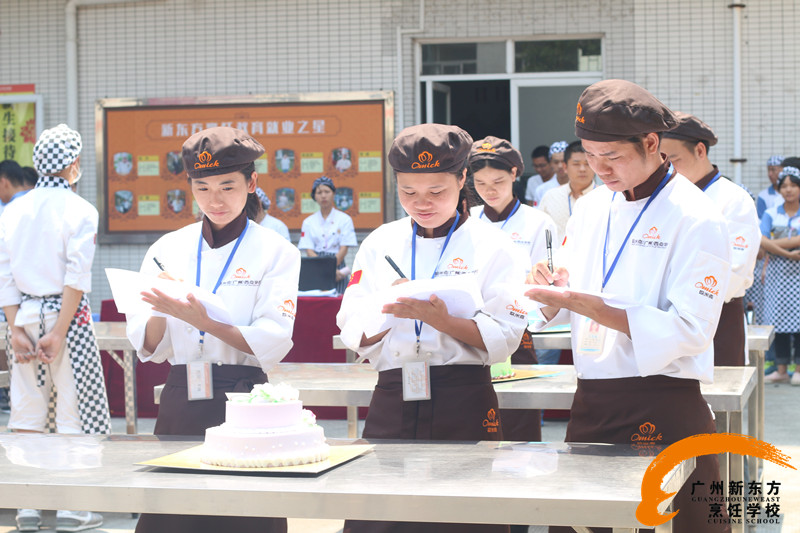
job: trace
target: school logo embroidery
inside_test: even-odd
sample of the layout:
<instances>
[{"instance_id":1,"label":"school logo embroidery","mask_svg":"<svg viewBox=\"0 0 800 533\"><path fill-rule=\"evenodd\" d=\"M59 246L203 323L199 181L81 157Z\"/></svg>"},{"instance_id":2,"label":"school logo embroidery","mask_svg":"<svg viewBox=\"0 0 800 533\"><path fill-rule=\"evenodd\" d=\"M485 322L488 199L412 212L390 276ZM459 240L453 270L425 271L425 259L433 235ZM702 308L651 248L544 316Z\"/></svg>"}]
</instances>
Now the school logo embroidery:
<instances>
[{"instance_id":1,"label":"school logo embroidery","mask_svg":"<svg viewBox=\"0 0 800 533\"><path fill-rule=\"evenodd\" d=\"M646 233L641 236L645 239L659 239L661 238L659 233L657 227L654 226L649 229L647 233Z\"/></svg>"},{"instance_id":2,"label":"school logo embroidery","mask_svg":"<svg viewBox=\"0 0 800 533\"><path fill-rule=\"evenodd\" d=\"M219 167L219 160L211 162L212 156L208 151L202 151L198 156L198 161L194 165L194 169L211 168Z\"/></svg>"},{"instance_id":3,"label":"school logo embroidery","mask_svg":"<svg viewBox=\"0 0 800 533\"><path fill-rule=\"evenodd\" d=\"M733 248L738 251L743 251L747 249L748 247L747 242L744 236L738 235L734 240L733 244Z\"/></svg>"},{"instance_id":4,"label":"school logo embroidery","mask_svg":"<svg viewBox=\"0 0 800 533\"><path fill-rule=\"evenodd\" d=\"M516 240L515 241L520 239L520 235L516 232L513 232L511 235L512 240Z\"/></svg>"},{"instance_id":5,"label":"school logo embroidery","mask_svg":"<svg viewBox=\"0 0 800 533\"><path fill-rule=\"evenodd\" d=\"M429 151L424 151L418 155L418 161L412 163L411 168L414 169L421 169L436 168L440 166L440 162L438 159L433 163L433 156Z\"/></svg>"},{"instance_id":6,"label":"school logo embroidery","mask_svg":"<svg viewBox=\"0 0 800 533\"><path fill-rule=\"evenodd\" d=\"M496 151L493 147L491 143L487 142L485 142L481 144L481 146L476 150L479 152L494 152Z\"/></svg>"},{"instance_id":7,"label":"school logo embroidery","mask_svg":"<svg viewBox=\"0 0 800 533\"><path fill-rule=\"evenodd\" d=\"M508 304L506 307L507 310L509 310L509 314L517 318L524 319L527 317L527 313L515 299L514 304Z\"/></svg>"},{"instance_id":8,"label":"school logo embroidery","mask_svg":"<svg viewBox=\"0 0 800 533\"><path fill-rule=\"evenodd\" d=\"M709 275L705 277L703 281L695 283L695 287L699 289L698 293L703 296L711 299L719 293L719 289L715 289L718 282L714 276Z\"/></svg>"},{"instance_id":9,"label":"school logo embroidery","mask_svg":"<svg viewBox=\"0 0 800 533\"><path fill-rule=\"evenodd\" d=\"M500 425L500 421L495 410L492 407L487 413L486 417L483 421L483 427L487 429L487 433L497 433Z\"/></svg>"},{"instance_id":10,"label":"school logo embroidery","mask_svg":"<svg viewBox=\"0 0 800 533\"><path fill-rule=\"evenodd\" d=\"M662 249L667 247L668 243L662 241L661 236L657 227L653 226L646 233L642 234L641 238L631 238L631 245L651 248Z\"/></svg>"},{"instance_id":11,"label":"school logo embroidery","mask_svg":"<svg viewBox=\"0 0 800 533\"><path fill-rule=\"evenodd\" d=\"M576 108L576 122L583 123L581 124L585 123L585 119L582 115L582 107L580 103L581 102L578 102Z\"/></svg>"},{"instance_id":12,"label":"school logo embroidery","mask_svg":"<svg viewBox=\"0 0 800 533\"><path fill-rule=\"evenodd\" d=\"M468 266L465 264L463 259L461 258L454 258L452 262L448 266L448 268L460 270L467 270Z\"/></svg>"},{"instance_id":13,"label":"school logo embroidery","mask_svg":"<svg viewBox=\"0 0 800 533\"><path fill-rule=\"evenodd\" d=\"M347 287L358 284L360 282L362 275L362 270L358 270L358 271L352 273L352 274L348 283Z\"/></svg>"},{"instance_id":14,"label":"school logo embroidery","mask_svg":"<svg viewBox=\"0 0 800 533\"><path fill-rule=\"evenodd\" d=\"M246 270L246 269L240 267L235 271L234 278L241 279L249 279L250 277Z\"/></svg>"},{"instance_id":15,"label":"school logo embroidery","mask_svg":"<svg viewBox=\"0 0 800 533\"><path fill-rule=\"evenodd\" d=\"M293 319L295 318L295 304L293 300L287 298L282 305L278 306L278 310L282 312L282 316L289 317Z\"/></svg>"},{"instance_id":16,"label":"school logo embroidery","mask_svg":"<svg viewBox=\"0 0 800 533\"><path fill-rule=\"evenodd\" d=\"M630 439L633 444L631 445L633 449L638 451L639 455L643 457L647 457L656 455L656 451L663 439L662 433L656 431L656 426L650 422L645 422L639 426L638 431L632 434Z\"/></svg>"}]
</instances>

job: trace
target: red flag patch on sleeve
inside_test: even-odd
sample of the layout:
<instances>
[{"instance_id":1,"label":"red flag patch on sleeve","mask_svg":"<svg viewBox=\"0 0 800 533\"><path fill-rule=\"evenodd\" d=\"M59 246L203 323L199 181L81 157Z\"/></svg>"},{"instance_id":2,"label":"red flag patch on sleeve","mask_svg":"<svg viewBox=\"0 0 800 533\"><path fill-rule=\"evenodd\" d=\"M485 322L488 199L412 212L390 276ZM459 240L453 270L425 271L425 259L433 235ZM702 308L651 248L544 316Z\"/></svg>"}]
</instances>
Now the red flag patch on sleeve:
<instances>
[{"instance_id":1,"label":"red flag patch on sleeve","mask_svg":"<svg viewBox=\"0 0 800 533\"><path fill-rule=\"evenodd\" d=\"M359 283L361 279L362 274L362 270L358 270L352 274L347 286L348 287Z\"/></svg>"}]
</instances>

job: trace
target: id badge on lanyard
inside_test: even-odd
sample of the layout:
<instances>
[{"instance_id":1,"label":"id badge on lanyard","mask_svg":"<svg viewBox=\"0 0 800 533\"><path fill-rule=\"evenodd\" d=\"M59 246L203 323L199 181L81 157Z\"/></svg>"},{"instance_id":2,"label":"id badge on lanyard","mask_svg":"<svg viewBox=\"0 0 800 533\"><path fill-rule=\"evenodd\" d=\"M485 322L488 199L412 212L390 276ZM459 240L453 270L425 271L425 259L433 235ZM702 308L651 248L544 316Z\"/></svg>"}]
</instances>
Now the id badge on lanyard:
<instances>
[{"instance_id":1,"label":"id badge on lanyard","mask_svg":"<svg viewBox=\"0 0 800 533\"><path fill-rule=\"evenodd\" d=\"M606 327L587 317L583 317L578 334L578 341L577 350L580 355L595 357L600 356L603 352L604 343L607 331Z\"/></svg>"},{"instance_id":2,"label":"id badge on lanyard","mask_svg":"<svg viewBox=\"0 0 800 533\"><path fill-rule=\"evenodd\" d=\"M187 375L188 397L188 401L204 400L213 399L213 375L210 361L199 360L187 363Z\"/></svg>"},{"instance_id":3,"label":"id badge on lanyard","mask_svg":"<svg viewBox=\"0 0 800 533\"><path fill-rule=\"evenodd\" d=\"M213 377L211 361L204 359L204 351L205 331L200 331L199 350L199 359L191 362L187 363L187 379L188 401L213 399ZM220 286L236 252L246 233L249 223L247 223L237 239L233 248L212 291L215 295ZM197 254L196 286L200 287L203 237L201 232L199 239Z\"/></svg>"}]
</instances>

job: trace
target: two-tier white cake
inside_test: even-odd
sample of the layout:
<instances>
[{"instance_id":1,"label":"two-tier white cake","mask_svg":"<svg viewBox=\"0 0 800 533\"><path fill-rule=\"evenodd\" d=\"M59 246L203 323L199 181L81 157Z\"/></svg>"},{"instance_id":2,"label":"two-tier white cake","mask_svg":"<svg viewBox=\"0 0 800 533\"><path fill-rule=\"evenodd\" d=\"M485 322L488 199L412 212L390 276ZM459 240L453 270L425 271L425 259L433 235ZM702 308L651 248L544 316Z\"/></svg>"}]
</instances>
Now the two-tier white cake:
<instances>
[{"instance_id":1,"label":"two-tier white cake","mask_svg":"<svg viewBox=\"0 0 800 533\"><path fill-rule=\"evenodd\" d=\"M204 463L221 466L253 468L296 465L318 462L327 459L329 455L329 447L326 443L323 428L318 425L312 412L303 408L297 390L286 384L268 384L256 385L250 394L229 394L226 404L226 420L223 425L207 428L201 458Z\"/></svg>"}]
</instances>

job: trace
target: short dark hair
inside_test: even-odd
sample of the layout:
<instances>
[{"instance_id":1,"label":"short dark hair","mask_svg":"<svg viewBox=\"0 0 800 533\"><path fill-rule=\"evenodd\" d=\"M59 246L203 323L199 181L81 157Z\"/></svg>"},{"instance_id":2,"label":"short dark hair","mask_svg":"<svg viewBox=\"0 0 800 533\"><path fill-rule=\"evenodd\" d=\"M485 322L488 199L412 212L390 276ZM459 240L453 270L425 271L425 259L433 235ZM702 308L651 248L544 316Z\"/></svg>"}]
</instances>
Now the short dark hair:
<instances>
[{"instance_id":1,"label":"short dark hair","mask_svg":"<svg viewBox=\"0 0 800 533\"><path fill-rule=\"evenodd\" d=\"M791 156L785 158L782 163L783 168L784 167L791 166L800 169L800 157L795 156Z\"/></svg>"},{"instance_id":2,"label":"short dark hair","mask_svg":"<svg viewBox=\"0 0 800 533\"><path fill-rule=\"evenodd\" d=\"M34 188L38 180L38 173L33 167L27 166L22 168L24 176L25 185Z\"/></svg>"},{"instance_id":3,"label":"short dark hair","mask_svg":"<svg viewBox=\"0 0 800 533\"><path fill-rule=\"evenodd\" d=\"M479 159L468 165L468 171L471 176L478 171L488 167L494 169L509 172L514 168L505 162L498 159Z\"/></svg>"},{"instance_id":4,"label":"short dark hair","mask_svg":"<svg viewBox=\"0 0 800 533\"><path fill-rule=\"evenodd\" d=\"M16 187L20 187L24 185L25 177L21 166L16 161L8 159L0 162L0 175L5 177Z\"/></svg>"},{"instance_id":5,"label":"short dark hair","mask_svg":"<svg viewBox=\"0 0 800 533\"><path fill-rule=\"evenodd\" d=\"M646 157L646 153L643 144L643 139L649 134L642 134L634 136L625 139L623 142L634 144L635 148L641 157ZM660 143L662 136L662 132L654 132L658 137Z\"/></svg>"},{"instance_id":6,"label":"short dark hair","mask_svg":"<svg viewBox=\"0 0 800 533\"><path fill-rule=\"evenodd\" d=\"M568 145L564 152L564 159L565 165L570 160L571 156L575 153L585 153L580 140L572 142Z\"/></svg>"},{"instance_id":7,"label":"short dark hair","mask_svg":"<svg viewBox=\"0 0 800 533\"><path fill-rule=\"evenodd\" d=\"M549 163L550 159L549 152L549 146L541 145L534 148L531 154L531 158L534 159L541 157L544 157Z\"/></svg>"}]
</instances>

